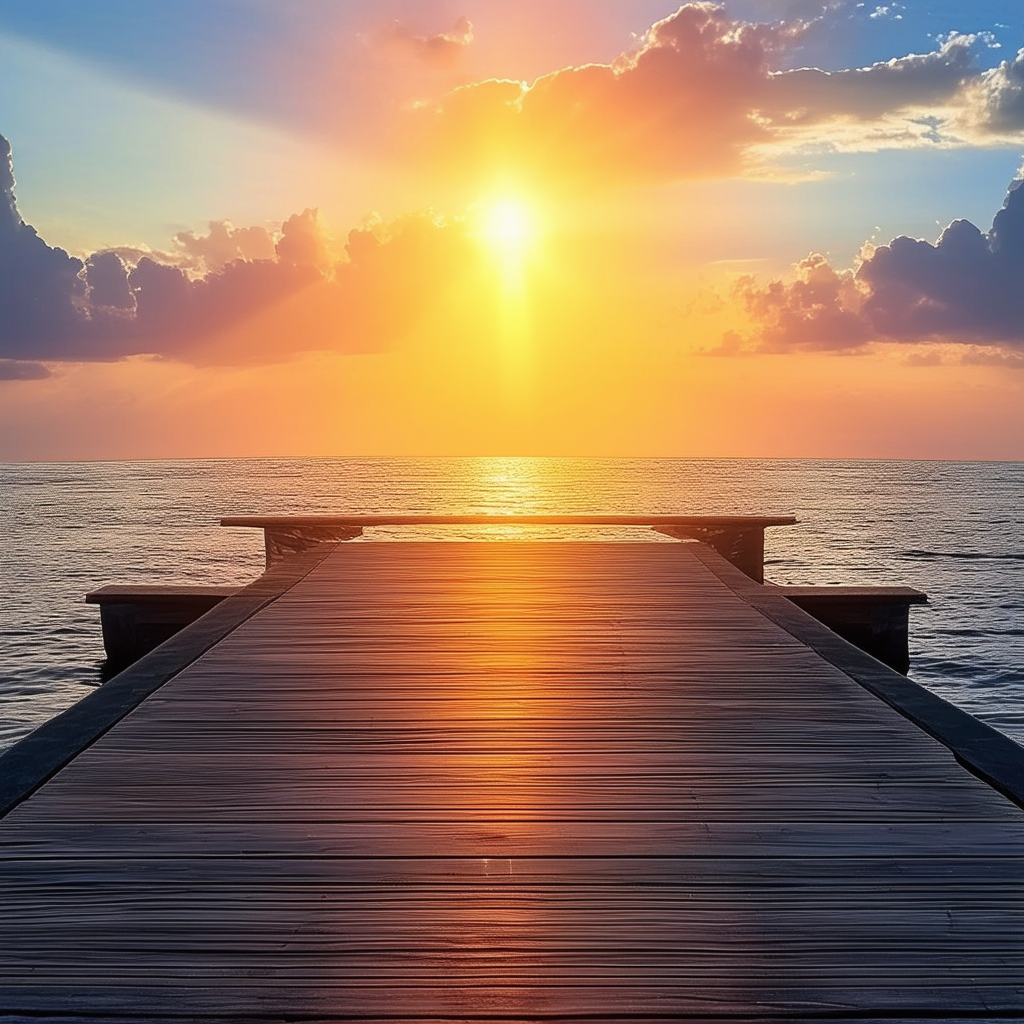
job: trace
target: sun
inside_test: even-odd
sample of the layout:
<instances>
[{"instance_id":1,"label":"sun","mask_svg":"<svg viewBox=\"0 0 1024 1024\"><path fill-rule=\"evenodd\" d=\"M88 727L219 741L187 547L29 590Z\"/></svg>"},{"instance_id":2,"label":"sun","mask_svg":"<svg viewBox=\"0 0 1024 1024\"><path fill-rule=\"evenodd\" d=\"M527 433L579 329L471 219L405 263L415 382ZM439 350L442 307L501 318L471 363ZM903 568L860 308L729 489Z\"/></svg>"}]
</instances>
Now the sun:
<instances>
[{"instance_id":1,"label":"sun","mask_svg":"<svg viewBox=\"0 0 1024 1024\"><path fill-rule=\"evenodd\" d=\"M533 213L527 204L516 198L505 198L481 204L477 213L478 232L483 242L504 258L519 258L533 241L536 233Z\"/></svg>"}]
</instances>

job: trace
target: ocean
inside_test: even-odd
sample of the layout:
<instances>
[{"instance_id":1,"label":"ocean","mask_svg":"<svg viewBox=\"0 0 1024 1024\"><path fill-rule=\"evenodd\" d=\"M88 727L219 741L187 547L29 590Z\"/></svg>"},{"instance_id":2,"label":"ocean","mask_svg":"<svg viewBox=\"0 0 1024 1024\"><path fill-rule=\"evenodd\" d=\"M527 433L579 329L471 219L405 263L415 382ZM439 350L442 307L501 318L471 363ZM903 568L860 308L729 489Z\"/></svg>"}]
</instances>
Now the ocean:
<instances>
[{"instance_id":1,"label":"ocean","mask_svg":"<svg viewBox=\"0 0 1024 1024\"><path fill-rule=\"evenodd\" d=\"M262 459L3 464L0 497L0 750L10 745L103 683L103 656L98 607L83 604L84 593L108 583L246 584L263 570L262 531L219 528L221 515L255 513L531 513L796 514L799 524L767 531L765 577L776 583L910 585L928 593L929 604L911 609L911 678L1024 744L1024 463L909 461L474 458L466 459L274 458ZM356 543L431 537L437 539L548 537L588 539L660 539L646 530L506 528L377 529Z\"/></svg>"}]
</instances>

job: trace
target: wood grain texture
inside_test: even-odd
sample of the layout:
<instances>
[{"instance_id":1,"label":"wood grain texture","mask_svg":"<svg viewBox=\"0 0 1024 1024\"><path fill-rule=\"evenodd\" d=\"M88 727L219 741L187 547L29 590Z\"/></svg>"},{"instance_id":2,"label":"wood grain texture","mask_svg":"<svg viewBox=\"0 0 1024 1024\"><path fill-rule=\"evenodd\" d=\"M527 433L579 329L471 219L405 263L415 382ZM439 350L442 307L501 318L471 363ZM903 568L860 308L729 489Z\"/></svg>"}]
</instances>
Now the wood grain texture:
<instances>
[{"instance_id":1,"label":"wood grain texture","mask_svg":"<svg viewBox=\"0 0 1024 1024\"><path fill-rule=\"evenodd\" d=\"M163 1020L723 1020L988 1020L1024 1014L1024 927L1020 859L1024 849L1024 812L960 766L950 751L737 594L690 545L553 543L343 544L301 581L227 635L102 735L0 823L2 1021Z\"/></svg>"},{"instance_id":2,"label":"wood grain texture","mask_svg":"<svg viewBox=\"0 0 1024 1024\"><path fill-rule=\"evenodd\" d=\"M329 555L333 547L325 545L318 550L308 550L287 563L265 573L259 579L241 589L71 707L40 726L0 756L0 819L25 799L57 771L166 682L224 638L242 622L281 595Z\"/></svg>"},{"instance_id":3,"label":"wood grain texture","mask_svg":"<svg viewBox=\"0 0 1024 1024\"><path fill-rule=\"evenodd\" d=\"M178 600L185 602L196 598L225 599L234 595L242 588L231 586L163 585L144 584L138 585L110 584L85 594L85 603L98 604L128 602L139 604L147 603L168 604Z\"/></svg>"},{"instance_id":4,"label":"wood grain texture","mask_svg":"<svg viewBox=\"0 0 1024 1024\"><path fill-rule=\"evenodd\" d=\"M266 528L279 527L363 527L385 525L501 525L515 524L538 525L705 526L763 527L795 524L798 520L792 515L635 515L601 514L597 515L545 514L469 514L465 515L385 514L307 514L230 516L221 519L221 526Z\"/></svg>"}]
</instances>

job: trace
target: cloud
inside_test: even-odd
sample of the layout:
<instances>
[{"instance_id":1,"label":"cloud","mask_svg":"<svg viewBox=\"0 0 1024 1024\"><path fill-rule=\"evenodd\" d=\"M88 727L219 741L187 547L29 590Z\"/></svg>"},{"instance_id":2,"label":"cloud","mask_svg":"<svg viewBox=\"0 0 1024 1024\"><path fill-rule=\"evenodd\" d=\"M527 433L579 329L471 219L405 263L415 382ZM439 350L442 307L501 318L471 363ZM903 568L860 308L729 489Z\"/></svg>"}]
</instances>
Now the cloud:
<instances>
[{"instance_id":1,"label":"cloud","mask_svg":"<svg viewBox=\"0 0 1024 1024\"><path fill-rule=\"evenodd\" d=\"M1014 181L987 234L965 219L952 222L935 244L902 236L866 252L856 272L834 270L823 256L813 254L797 266L797 279L789 284L775 281L762 288L749 276L738 283L734 294L756 325L750 340L759 350L772 351L855 349L875 340L906 342L941 341L966 345L1024 349L1024 180Z\"/></svg>"},{"instance_id":2,"label":"cloud","mask_svg":"<svg viewBox=\"0 0 1024 1024\"><path fill-rule=\"evenodd\" d=\"M45 344L72 331L80 318L78 304L84 296L85 284L79 277L84 264L61 249L49 247L20 216L14 196L15 185L11 149L7 140L0 135L0 275L0 333L11 342L0 347L0 357L32 358L34 348L21 339L38 339Z\"/></svg>"},{"instance_id":3,"label":"cloud","mask_svg":"<svg viewBox=\"0 0 1024 1024\"><path fill-rule=\"evenodd\" d=\"M925 54L912 54L862 68L829 72L814 68L804 68L771 74L762 111L778 127L806 124L821 124L832 119L849 118L864 122L877 120L885 115L910 108L933 108L951 103L958 95L964 82L976 74L973 49L977 39L974 35L953 34L935 51Z\"/></svg>"},{"instance_id":4,"label":"cloud","mask_svg":"<svg viewBox=\"0 0 1024 1024\"><path fill-rule=\"evenodd\" d=\"M377 49L403 56L410 56L430 66L448 68L456 64L468 46L472 43L474 36L472 24L466 16L460 16L452 29L446 32L430 35L419 34L403 22L393 21L371 39Z\"/></svg>"},{"instance_id":5,"label":"cloud","mask_svg":"<svg viewBox=\"0 0 1024 1024\"><path fill-rule=\"evenodd\" d=\"M838 148L879 148L884 145L1018 145L1024 138L1024 50L993 68L979 69L976 56L985 34L952 33L931 53L907 55L864 68L827 72L812 67L772 74L768 101L762 111L778 133L779 140L791 144L801 141L831 142Z\"/></svg>"},{"instance_id":6,"label":"cloud","mask_svg":"<svg viewBox=\"0 0 1024 1024\"><path fill-rule=\"evenodd\" d=\"M956 220L945 229L936 245L903 237L879 248L861 265L856 277L869 289L863 312L877 332L898 339L949 336L978 341L988 340L1024 345L1024 181L1012 184L1002 209L996 215L991 229L986 235L968 221Z\"/></svg>"},{"instance_id":7,"label":"cloud","mask_svg":"<svg viewBox=\"0 0 1024 1024\"><path fill-rule=\"evenodd\" d=\"M95 308L106 307L116 310L134 310L136 306L136 299L129 285L126 267L119 254L113 251L96 252L85 261L85 277L88 288L87 296L89 305Z\"/></svg>"},{"instance_id":8,"label":"cloud","mask_svg":"<svg viewBox=\"0 0 1024 1024\"><path fill-rule=\"evenodd\" d=\"M36 379L49 373L40 361L114 360L133 355L150 354L198 362L254 363L278 360L302 350L376 351L400 342L451 278L473 261L465 225L421 215L353 231L340 250L323 229L316 210L308 209L287 219L275 237L262 228L236 228L216 221L204 237L185 231L176 237L176 253L158 254L127 248L97 252L81 260L45 243L21 218L16 204L10 144L0 135L0 355L8 379Z\"/></svg>"},{"instance_id":9,"label":"cloud","mask_svg":"<svg viewBox=\"0 0 1024 1024\"><path fill-rule=\"evenodd\" d=\"M869 19L878 19L891 17L895 20L902 20L902 14L898 12L904 9L903 5L896 3L881 5L877 6L869 15Z\"/></svg>"},{"instance_id":10,"label":"cloud","mask_svg":"<svg viewBox=\"0 0 1024 1024\"><path fill-rule=\"evenodd\" d=\"M871 328L859 312L859 294L852 272L836 272L821 254L812 254L797 265L797 280L789 284L776 281L761 289L750 276L739 279L734 293L749 314L758 324L758 349L773 352L801 349L838 351L858 348L872 338ZM726 341L731 352L737 348L737 336L732 331Z\"/></svg>"},{"instance_id":11,"label":"cloud","mask_svg":"<svg viewBox=\"0 0 1024 1024\"><path fill-rule=\"evenodd\" d=\"M781 153L811 142L839 149L1004 143L1024 140L1021 82L1024 77L1024 57L986 70L977 65L982 36L952 33L932 53L910 54L863 68L829 71L814 68L778 69L835 10L818 3L815 17L763 24L735 20L717 3L693 1L651 27L635 51L622 54L613 63L564 68L527 83L493 79L464 86L416 107L408 124L413 150L446 179L479 184L498 177L572 187L738 174L755 170Z\"/></svg>"},{"instance_id":12,"label":"cloud","mask_svg":"<svg viewBox=\"0 0 1024 1024\"><path fill-rule=\"evenodd\" d=\"M252 262L236 261L203 278L191 280L182 268L160 264L145 256L128 275L128 283L136 299L135 316L125 326L126 336L132 339L134 351L157 352L167 355L186 356L212 335L257 314L322 279L317 268L264 260Z\"/></svg>"},{"instance_id":13,"label":"cloud","mask_svg":"<svg viewBox=\"0 0 1024 1024\"><path fill-rule=\"evenodd\" d=\"M417 138L422 154L447 174L486 179L508 175L545 182L560 181L575 187L592 181L732 174L740 169L744 147L769 139L768 129L753 116L768 80L769 57L798 36L804 24L757 25L731 20L722 7L709 3L691 3L651 27L639 49L610 65L594 64L564 69L537 79L532 85L512 81L490 80L458 88L432 104L422 104L415 113Z\"/></svg>"},{"instance_id":14,"label":"cloud","mask_svg":"<svg viewBox=\"0 0 1024 1024\"><path fill-rule=\"evenodd\" d=\"M38 362L6 359L0 359L0 381L20 381L46 379L53 375L50 369L43 364Z\"/></svg>"},{"instance_id":15,"label":"cloud","mask_svg":"<svg viewBox=\"0 0 1024 1024\"><path fill-rule=\"evenodd\" d=\"M175 249L201 271L207 272L219 269L228 263L238 260L254 261L272 259L275 254L275 243L271 232L263 227L251 227L235 228L227 221L211 221L209 225L209 232L205 235L197 235L191 231L180 232L174 236Z\"/></svg>"},{"instance_id":16,"label":"cloud","mask_svg":"<svg viewBox=\"0 0 1024 1024\"><path fill-rule=\"evenodd\" d=\"M965 83L961 92L961 108L955 116L955 125L966 134L1016 142L1024 131L1024 48L1021 48L1013 60L1003 61L996 67L983 72Z\"/></svg>"},{"instance_id":17,"label":"cloud","mask_svg":"<svg viewBox=\"0 0 1024 1024\"><path fill-rule=\"evenodd\" d=\"M310 266L322 272L328 271L334 262L329 243L319 222L318 210L308 209L299 214L292 215L282 226L281 237L275 248L276 255L281 263L294 267Z\"/></svg>"}]
</instances>

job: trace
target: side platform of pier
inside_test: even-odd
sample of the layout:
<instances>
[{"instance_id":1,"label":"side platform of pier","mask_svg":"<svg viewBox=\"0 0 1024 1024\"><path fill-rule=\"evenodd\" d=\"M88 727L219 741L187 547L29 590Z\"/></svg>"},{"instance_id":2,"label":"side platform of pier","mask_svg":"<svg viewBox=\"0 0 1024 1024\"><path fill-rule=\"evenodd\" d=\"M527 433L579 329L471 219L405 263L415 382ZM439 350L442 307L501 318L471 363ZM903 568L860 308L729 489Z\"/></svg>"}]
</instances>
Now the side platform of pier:
<instances>
[{"instance_id":1,"label":"side platform of pier","mask_svg":"<svg viewBox=\"0 0 1024 1024\"><path fill-rule=\"evenodd\" d=\"M704 544L546 542L331 543L281 557L262 583L232 596L110 683L53 744L35 741L49 768L18 791L0 825L5 910L0 925L0 1021L552 1020L651 1021L1000 1020L1024 1015L1023 813L1014 780L1020 749L856 649ZM78 744L62 762L57 748L78 729Z\"/></svg>"}]
</instances>

